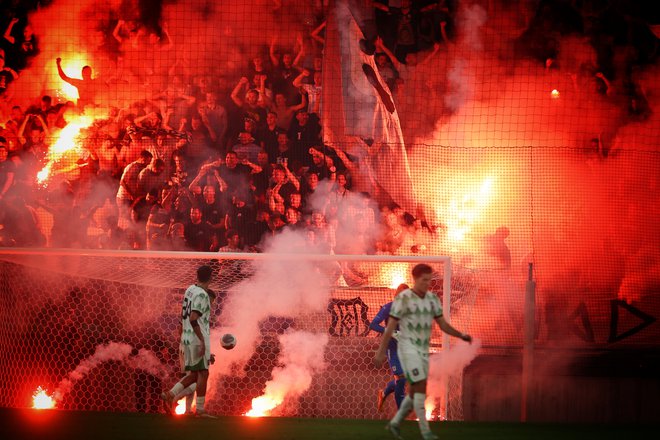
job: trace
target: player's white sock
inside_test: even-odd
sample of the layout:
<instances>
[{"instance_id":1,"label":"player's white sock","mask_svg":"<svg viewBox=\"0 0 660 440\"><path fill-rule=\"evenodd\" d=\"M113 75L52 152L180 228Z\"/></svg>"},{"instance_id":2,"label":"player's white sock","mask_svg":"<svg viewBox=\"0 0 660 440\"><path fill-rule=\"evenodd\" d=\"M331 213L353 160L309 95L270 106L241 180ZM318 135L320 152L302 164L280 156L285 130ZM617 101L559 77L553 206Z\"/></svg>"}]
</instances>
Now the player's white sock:
<instances>
[{"instance_id":1,"label":"player's white sock","mask_svg":"<svg viewBox=\"0 0 660 440\"><path fill-rule=\"evenodd\" d=\"M177 382L170 391L170 393L172 396L176 396L184 390L184 386L179 382Z\"/></svg>"},{"instance_id":2,"label":"player's white sock","mask_svg":"<svg viewBox=\"0 0 660 440\"><path fill-rule=\"evenodd\" d=\"M184 389L178 394L174 397L174 401L177 402L184 397L186 398L186 413L190 413L192 404L195 390L196 390L196 383L193 383Z\"/></svg>"},{"instance_id":3,"label":"player's white sock","mask_svg":"<svg viewBox=\"0 0 660 440\"><path fill-rule=\"evenodd\" d=\"M197 396L196 399L196 411L199 413L204 412L204 410L205 396Z\"/></svg>"},{"instance_id":4,"label":"player's white sock","mask_svg":"<svg viewBox=\"0 0 660 440\"><path fill-rule=\"evenodd\" d=\"M395 415L391 420L391 423L395 425L399 425L405 418L409 414L413 407L413 400L410 395L406 395L399 408L399 409Z\"/></svg>"},{"instance_id":5,"label":"player's white sock","mask_svg":"<svg viewBox=\"0 0 660 440\"><path fill-rule=\"evenodd\" d=\"M414 393L414 408L418 421L421 433L423 434L429 432L430 428L427 419L426 420L425 403L426 395L422 393Z\"/></svg>"},{"instance_id":6,"label":"player's white sock","mask_svg":"<svg viewBox=\"0 0 660 440\"><path fill-rule=\"evenodd\" d=\"M194 393L196 389L196 383L193 383L187 387L182 390L181 392L176 395L175 394L174 400L179 401L182 397L186 396L194 394Z\"/></svg>"}]
</instances>

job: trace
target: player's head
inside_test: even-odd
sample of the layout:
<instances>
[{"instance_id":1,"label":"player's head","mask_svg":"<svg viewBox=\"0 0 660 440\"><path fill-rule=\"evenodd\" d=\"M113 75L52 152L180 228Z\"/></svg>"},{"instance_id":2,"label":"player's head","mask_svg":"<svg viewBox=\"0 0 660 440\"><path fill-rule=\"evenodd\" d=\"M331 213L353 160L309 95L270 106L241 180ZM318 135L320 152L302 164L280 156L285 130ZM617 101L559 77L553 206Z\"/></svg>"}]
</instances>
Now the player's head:
<instances>
[{"instance_id":1,"label":"player's head","mask_svg":"<svg viewBox=\"0 0 660 440\"><path fill-rule=\"evenodd\" d=\"M403 283L396 288L396 294L398 294L401 292L410 288L407 284Z\"/></svg>"},{"instance_id":2,"label":"player's head","mask_svg":"<svg viewBox=\"0 0 660 440\"><path fill-rule=\"evenodd\" d=\"M415 290L422 292L426 292L429 288L432 277L433 269L429 265L421 263L415 266L412 271L412 275L414 280L414 286Z\"/></svg>"},{"instance_id":3,"label":"player's head","mask_svg":"<svg viewBox=\"0 0 660 440\"><path fill-rule=\"evenodd\" d=\"M211 267L207 265L202 265L204 266L200 266L197 270L197 278L199 282L205 284L205 283L209 283L211 280L212 275L213 271Z\"/></svg>"}]
</instances>

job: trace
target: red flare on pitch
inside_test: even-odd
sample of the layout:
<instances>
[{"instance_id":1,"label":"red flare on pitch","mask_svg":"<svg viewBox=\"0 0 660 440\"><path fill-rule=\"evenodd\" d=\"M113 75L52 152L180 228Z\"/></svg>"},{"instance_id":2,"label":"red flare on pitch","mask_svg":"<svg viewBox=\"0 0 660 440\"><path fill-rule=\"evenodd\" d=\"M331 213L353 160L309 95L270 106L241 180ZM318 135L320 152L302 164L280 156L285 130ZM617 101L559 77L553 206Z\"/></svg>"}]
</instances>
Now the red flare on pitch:
<instances>
[{"instance_id":1,"label":"red flare on pitch","mask_svg":"<svg viewBox=\"0 0 660 440\"><path fill-rule=\"evenodd\" d=\"M47 394L45 390L40 386L39 386L32 396L32 407L35 409L51 409L55 408L55 402L53 398Z\"/></svg>"}]
</instances>

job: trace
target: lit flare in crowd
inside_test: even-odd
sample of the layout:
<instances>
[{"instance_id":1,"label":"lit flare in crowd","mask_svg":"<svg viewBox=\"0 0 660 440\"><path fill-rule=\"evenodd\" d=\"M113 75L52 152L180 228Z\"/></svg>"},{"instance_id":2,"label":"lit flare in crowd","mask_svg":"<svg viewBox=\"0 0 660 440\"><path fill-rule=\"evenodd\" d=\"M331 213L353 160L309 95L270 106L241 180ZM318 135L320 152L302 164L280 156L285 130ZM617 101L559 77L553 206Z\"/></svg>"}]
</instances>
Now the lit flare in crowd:
<instances>
[{"instance_id":1,"label":"lit flare in crowd","mask_svg":"<svg viewBox=\"0 0 660 440\"><path fill-rule=\"evenodd\" d=\"M83 67L89 65L86 54L80 53L66 53L66 59L62 59L62 69L66 74L68 76L72 78L79 78ZM60 95L59 98L73 101L77 101L79 97L78 89L74 86L58 78L59 91Z\"/></svg>"},{"instance_id":2,"label":"lit flare in crowd","mask_svg":"<svg viewBox=\"0 0 660 440\"><path fill-rule=\"evenodd\" d=\"M409 270L407 264L396 264L388 263L381 266L381 279L382 285L385 285L393 289L397 288L400 284L408 282L406 277Z\"/></svg>"},{"instance_id":3,"label":"lit flare in crowd","mask_svg":"<svg viewBox=\"0 0 660 440\"><path fill-rule=\"evenodd\" d=\"M52 175L53 165L61 161L69 152L73 151L79 154L81 150L78 137L81 130L90 126L93 122L93 118L86 116L80 116L70 122L62 129L56 142L49 148L47 157L48 161L46 165L41 171L37 173L37 180L39 184L46 185L48 180ZM74 163L77 158L70 161ZM59 170L60 173L66 171Z\"/></svg>"},{"instance_id":4,"label":"lit flare in crowd","mask_svg":"<svg viewBox=\"0 0 660 440\"><path fill-rule=\"evenodd\" d=\"M490 202L493 194L494 178L489 177L484 179L477 191L467 193L460 198L451 200L449 207L447 226L448 239L452 242L457 243L463 241L468 233L470 233L474 225L481 217L485 209Z\"/></svg>"}]
</instances>

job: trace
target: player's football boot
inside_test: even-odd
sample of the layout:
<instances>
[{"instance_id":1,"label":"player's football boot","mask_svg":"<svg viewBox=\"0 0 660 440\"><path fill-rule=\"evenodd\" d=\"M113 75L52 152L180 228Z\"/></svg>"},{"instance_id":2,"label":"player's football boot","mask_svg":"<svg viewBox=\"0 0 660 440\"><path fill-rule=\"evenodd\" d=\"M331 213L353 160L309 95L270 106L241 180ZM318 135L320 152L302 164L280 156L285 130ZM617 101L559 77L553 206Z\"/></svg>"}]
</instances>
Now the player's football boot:
<instances>
[{"instance_id":1,"label":"player's football boot","mask_svg":"<svg viewBox=\"0 0 660 440\"><path fill-rule=\"evenodd\" d=\"M173 415L175 414L175 403L173 398L171 397L169 392L166 391L161 393L162 405L164 410L166 414Z\"/></svg>"},{"instance_id":2,"label":"player's football boot","mask_svg":"<svg viewBox=\"0 0 660 440\"><path fill-rule=\"evenodd\" d=\"M197 411L195 415L196 417L201 418L217 419L217 417L210 414L205 411Z\"/></svg>"},{"instance_id":3,"label":"player's football boot","mask_svg":"<svg viewBox=\"0 0 660 440\"><path fill-rule=\"evenodd\" d=\"M403 437L401 436L400 429L399 425L394 424L390 422L386 425L385 429L389 431L393 436L396 440L403 440Z\"/></svg>"},{"instance_id":4,"label":"player's football boot","mask_svg":"<svg viewBox=\"0 0 660 440\"><path fill-rule=\"evenodd\" d=\"M430 431L427 432L422 434L423 439L426 440L439 440L439 437L432 432Z\"/></svg>"},{"instance_id":5,"label":"player's football boot","mask_svg":"<svg viewBox=\"0 0 660 440\"><path fill-rule=\"evenodd\" d=\"M382 389L378 391L377 402L377 408L378 412L382 412L382 408L385 400L385 395L383 390Z\"/></svg>"}]
</instances>

